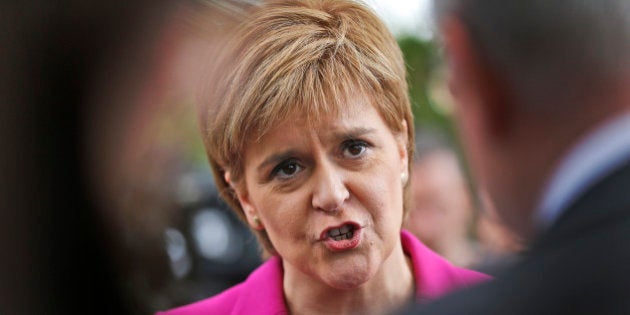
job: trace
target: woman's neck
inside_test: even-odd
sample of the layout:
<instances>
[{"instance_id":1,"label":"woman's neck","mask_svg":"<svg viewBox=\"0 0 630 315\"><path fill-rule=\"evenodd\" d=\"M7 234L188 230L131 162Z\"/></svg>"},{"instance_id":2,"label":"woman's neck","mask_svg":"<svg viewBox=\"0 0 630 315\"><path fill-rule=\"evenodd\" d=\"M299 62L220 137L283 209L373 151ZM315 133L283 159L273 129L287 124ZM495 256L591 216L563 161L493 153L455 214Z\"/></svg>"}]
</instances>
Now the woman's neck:
<instances>
[{"instance_id":1,"label":"woman's neck","mask_svg":"<svg viewBox=\"0 0 630 315\"><path fill-rule=\"evenodd\" d=\"M307 275L285 263L283 284L286 303L289 311L292 315L307 314L380 314L389 313L403 306L415 297L415 284L411 259L404 255L400 241L390 256L386 259L373 277L362 285L354 289L335 289L322 282Z\"/></svg>"}]
</instances>

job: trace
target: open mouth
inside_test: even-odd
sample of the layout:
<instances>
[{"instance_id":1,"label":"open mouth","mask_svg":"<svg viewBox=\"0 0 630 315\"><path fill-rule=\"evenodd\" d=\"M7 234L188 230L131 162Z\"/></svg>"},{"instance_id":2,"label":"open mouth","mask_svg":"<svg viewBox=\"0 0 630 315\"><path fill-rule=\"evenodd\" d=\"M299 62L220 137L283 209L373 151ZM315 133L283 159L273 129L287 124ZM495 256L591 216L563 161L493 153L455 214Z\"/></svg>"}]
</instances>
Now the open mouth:
<instances>
[{"instance_id":1,"label":"open mouth","mask_svg":"<svg viewBox=\"0 0 630 315\"><path fill-rule=\"evenodd\" d=\"M338 228L329 229L327 234L330 238L335 240L336 241L340 241L346 239L350 239L354 236L355 226L351 224L344 224L342 227Z\"/></svg>"},{"instance_id":2,"label":"open mouth","mask_svg":"<svg viewBox=\"0 0 630 315\"><path fill-rule=\"evenodd\" d=\"M340 252L355 249L361 244L362 234L362 228L358 223L352 222L346 222L340 225L328 228L321 232L320 240L331 252Z\"/></svg>"},{"instance_id":3,"label":"open mouth","mask_svg":"<svg viewBox=\"0 0 630 315\"><path fill-rule=\"evenodd\" d=\"M339 226L326 229L321 235L321 239L324 240L328 239L336 241L340 241L352 239L357 231L361 227L357 224L352 222L348 222Z\"/></svg>"}]
</instances>

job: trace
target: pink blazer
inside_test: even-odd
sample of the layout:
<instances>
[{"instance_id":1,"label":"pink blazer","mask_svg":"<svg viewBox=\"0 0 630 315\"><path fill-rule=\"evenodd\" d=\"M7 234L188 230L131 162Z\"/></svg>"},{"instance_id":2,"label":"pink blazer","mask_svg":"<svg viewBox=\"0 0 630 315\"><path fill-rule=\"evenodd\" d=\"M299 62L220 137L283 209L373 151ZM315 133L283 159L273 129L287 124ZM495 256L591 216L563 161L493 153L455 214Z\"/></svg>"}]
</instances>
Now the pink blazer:
<instances>
[{"instance_id":1,"label":"pink blazer","mask_svg":"<svg viewBox=\"0 0 630 315\"><path fill-rule=\"evenodd\" d=\"M234 315L239 314L288 314L284 301L282 285L283 281L282 260L278 257L273 257L267 261L254 271L250 275L245 281L215 296L195 303L163 312L157 312L158 315L230 314ZM490 279L487 275L454 266L443 258L429 249L410 233L403 230L401 234L402 245L404 250L411 258L413 264L417 298L420 302L434 299L455 289L471 285Z\"/></svg>"}]
</instances>

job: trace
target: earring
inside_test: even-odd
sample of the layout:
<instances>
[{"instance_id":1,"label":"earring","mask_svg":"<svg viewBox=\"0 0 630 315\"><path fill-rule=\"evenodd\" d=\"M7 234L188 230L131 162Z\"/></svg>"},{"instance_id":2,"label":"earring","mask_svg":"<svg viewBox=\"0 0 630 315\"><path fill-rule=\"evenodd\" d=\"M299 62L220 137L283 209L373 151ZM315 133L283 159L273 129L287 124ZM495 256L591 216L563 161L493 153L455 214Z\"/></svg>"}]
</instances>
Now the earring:
<instances>
[{"instance_id":1,"label":"earring","mask_svg":"<svg viewBox=\"0 0 630 315\"><path fill-rule=\"evenodd\" d=\"M408 179L408 173L406 172L402 172L401 175L401 181L404 186L407 183Z\"/></svg>"},{"instance_id":2,"label":"earring","mask_svg":"<svg viewBox=\"0 0 630 315\"><path fill-rule=\"evenodd\" d=\"M256 229L258 229L262 228L262 224L258 216L254 216L253 219L255 226Z\"/></svg>"}]
</instances>

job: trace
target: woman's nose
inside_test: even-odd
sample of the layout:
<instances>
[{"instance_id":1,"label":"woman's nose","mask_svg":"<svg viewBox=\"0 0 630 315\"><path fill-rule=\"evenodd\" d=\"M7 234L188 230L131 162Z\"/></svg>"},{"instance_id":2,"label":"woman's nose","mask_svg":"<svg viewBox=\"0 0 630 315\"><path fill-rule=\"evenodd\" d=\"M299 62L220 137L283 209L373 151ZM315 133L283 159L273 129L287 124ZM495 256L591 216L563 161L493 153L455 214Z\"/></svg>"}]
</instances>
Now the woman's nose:
<instances>
[{"instance_id":1,"label":"woman's nose","mask_svg":"<svg viewBox=\"0 0 630 315\"><path fill-rule=\"evenodd\" d=\"M318 169L314 178L315 182L312 200L312 204L315 209L330 212L341 211L343 203L349 198L349 192L339 171L335 170L334 166L328 165L321 165Z\"/></svg>"}]
</instances>

